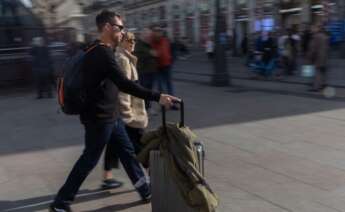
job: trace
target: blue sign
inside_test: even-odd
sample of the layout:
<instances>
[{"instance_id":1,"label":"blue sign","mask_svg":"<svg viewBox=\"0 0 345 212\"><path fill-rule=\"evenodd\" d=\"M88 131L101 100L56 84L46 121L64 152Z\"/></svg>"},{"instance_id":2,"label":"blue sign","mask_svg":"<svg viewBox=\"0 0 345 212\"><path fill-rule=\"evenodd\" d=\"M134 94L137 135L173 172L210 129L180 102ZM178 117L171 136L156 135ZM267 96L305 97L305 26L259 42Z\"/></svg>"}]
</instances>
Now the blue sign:
<instances>
[{"instance_id":1,"label":"blue sign","mask_svg":"<svg viewBox=\"0 0 345 212\"><path fill-rule=\"evenodd\" d=\"M274 19L272 18L267 18L260 20L256 20L255 23L255 31L257 32L264 31L266 32L273 31L275 26Z\"/></svg>"},{"instance_id":2,"label":"blue sign","mask_svg":"<svg viewBox=\"0 0 345 212\"><path fill-rule=\"evenodd\" d=\"M341 42L345 40L345 20L343 21L331 21L328 23L326 28L330 35L330 40L331 44L335 44Z\"/></svg>"}]
</instances>

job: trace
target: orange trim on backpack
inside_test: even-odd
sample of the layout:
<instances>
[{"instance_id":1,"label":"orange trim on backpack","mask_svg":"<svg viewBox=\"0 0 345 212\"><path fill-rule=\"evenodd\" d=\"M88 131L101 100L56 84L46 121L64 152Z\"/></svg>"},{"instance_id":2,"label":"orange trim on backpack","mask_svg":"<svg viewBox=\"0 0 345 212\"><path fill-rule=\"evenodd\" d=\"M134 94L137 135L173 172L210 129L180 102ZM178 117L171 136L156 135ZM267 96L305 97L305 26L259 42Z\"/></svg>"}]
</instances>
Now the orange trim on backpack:
<instances>
[{"instance_id":1,"label":"orange trim on backpack","mask_svg":"<svg viewBox=\"0 0 345 212\"><path fill-rule=\"evenodd\" d=\"M57 92L58 104L62 107L64 107L64 79L63 77L59 77L58 79L57 88ZM102 43L98 43L100 44L96 44L92 46L85 51L87 53L94 49L98 45L106 45Z\"/></svg>"},{"instance_id":2,"label":"orange trim on backpack","mask_svg":"<svg viewBox=\"0 0 345 212\"><path fill-rule=\"evenodd\" d=\"M94 49L96 47L97 47L98 44L94 45L89 48L84 52L87 53Z\"/></svg>"}]
</instances>

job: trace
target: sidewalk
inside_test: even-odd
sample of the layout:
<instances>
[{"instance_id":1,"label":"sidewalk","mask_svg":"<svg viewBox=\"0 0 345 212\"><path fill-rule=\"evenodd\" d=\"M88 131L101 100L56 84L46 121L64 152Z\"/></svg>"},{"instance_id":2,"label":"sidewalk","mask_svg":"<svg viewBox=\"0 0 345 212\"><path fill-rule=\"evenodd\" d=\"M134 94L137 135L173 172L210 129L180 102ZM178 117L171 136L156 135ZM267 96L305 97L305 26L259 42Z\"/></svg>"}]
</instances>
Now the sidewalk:
<instances>
[{"instance_id":1,"label":"sidewalk","mask_svg":"<svg viewBox=\"0 0 345 212\"><path fill-rule=\"evenodd\" d=\"M218 212L334 212L345 211L345 130L345 105L343 101L323 99L291 93L270 92L275 85L265 84L267 88L259 90L244 88L235 92L230 88L216 88L197 83L187 83L178 81L175 83L178 96L182 97L186 103L186 124L194 129L206 146L206 176L210 184L218 194L221 200ZM24 212L45 211L48 203L61 185L82 150L83 142L83 131L76 117L69 117L57 113L57 104L55 100L34 101L34 95L30 93L0 98L1 121L0 164L0 211L19 211ZM138 198L123 171L115 171L116 176L127 183L123 188L104 192L98 191L101 174L101 163L83 185L81 195L72 207L77 211L109 212L107 211L146 212L151 211L150 205L138 205ZM160 116L151 118L151 128L160 125ZM170 112L170 119L178 118L177 112ZM296 89L295 85L291 85L291 90Z\"/></svg>"}]
</instances>

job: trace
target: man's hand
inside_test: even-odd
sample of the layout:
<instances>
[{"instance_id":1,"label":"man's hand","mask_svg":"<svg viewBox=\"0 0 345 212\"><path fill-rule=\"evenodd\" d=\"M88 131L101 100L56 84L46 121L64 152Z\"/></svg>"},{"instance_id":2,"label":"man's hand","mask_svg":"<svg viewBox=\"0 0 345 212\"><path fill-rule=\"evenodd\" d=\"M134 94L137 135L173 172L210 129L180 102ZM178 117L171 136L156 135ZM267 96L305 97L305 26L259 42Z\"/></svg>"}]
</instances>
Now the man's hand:
<instances>
[{"instance_id":1,"label":"man's hand","mask_svg":"<svg viewBox=\"0 0 345 212\"><path fill-rule=\"evenodd\" d=\"M179 102L182 100L178 98L170 95L165 94L161 94L159 102L160 105L165 106L166 109L167 107L167 109L173 106L174 102Z\"/></svg>"}]
</instances>

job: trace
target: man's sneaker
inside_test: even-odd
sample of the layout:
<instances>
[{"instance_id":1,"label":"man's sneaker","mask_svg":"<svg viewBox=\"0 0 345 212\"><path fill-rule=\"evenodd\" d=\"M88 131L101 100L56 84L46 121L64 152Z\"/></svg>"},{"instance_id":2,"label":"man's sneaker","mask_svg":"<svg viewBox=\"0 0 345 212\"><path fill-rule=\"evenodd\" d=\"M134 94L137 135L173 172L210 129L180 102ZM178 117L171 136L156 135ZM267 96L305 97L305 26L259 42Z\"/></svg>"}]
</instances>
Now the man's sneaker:
<instances>
[{"instance_id":1,"label":"man's sneaker","mask_svg":"<svg viewBox=\"0 0 345 212\"><path fill-rule=\"evenodd\" d=\"M141 197L141 201L144 203L150 203L151 201L152 196L151 193L149 193L145 195L140 195Z\"/></svg>"},{"instance_id":2,"label":"man's sneaker","mask_svg":"<svg viewBox=\"0 0 345 212\"><path fill-rule=\"evenodd\" d=\"M114 179L105 179L107 180L103 180L102 186L101 184L102 189L113 189L121 187L123 184L123 183Z\"/></svg>"},{"instance_id":3,"label":"man's sneaker","mask_svg":"<svg viewBox=\"0 0 345 212\"><path fill-rule=\"evenodd\" d=\"M70 206L66 204L62 204L52 203L49 208L49 212L73 212Z\"/></svg>"},{"instance_id":4,"label":"man's sneaker","mask_svg":"<svg viewBox=\"0 0 345 212\"><path fill-rule=\"evenodd\" d=\"M150 184L145 184L137 188L137 190L141 198L142 202L147 203L149 203L151 200L152 195L151 194Z\"/></svg>"}]
</instances>

